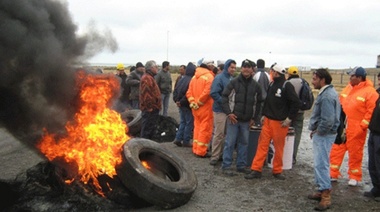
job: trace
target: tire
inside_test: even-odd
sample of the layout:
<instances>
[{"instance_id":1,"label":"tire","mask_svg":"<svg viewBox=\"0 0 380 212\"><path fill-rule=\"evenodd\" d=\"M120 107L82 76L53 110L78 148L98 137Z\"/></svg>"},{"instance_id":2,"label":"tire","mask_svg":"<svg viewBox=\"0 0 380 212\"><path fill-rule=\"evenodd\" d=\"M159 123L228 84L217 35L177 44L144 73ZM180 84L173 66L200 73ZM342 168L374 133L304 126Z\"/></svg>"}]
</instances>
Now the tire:
<instances>
[{"instance_id":1,"label":"tire","mask_svg":"<svg viewBox=\"0 0 380 212\"><path fill-rule=\"evenodd\" d=\"M121 114L121 118L127 123L128 129L128 133L127 133L129 136L136 137L140 135L141 128L141 124L142 120L141 121L142 115L141 110L137 109L133 109L131 110L126 111L122 113Z\"/></svg>"},{"instance_id":2,"label":"tire","mask_svg":"<svg viewBox=\"0 0 380 212\"><path fill-rule=\"evenodd\" d=\"M164 148L158 143L151 140L140 138L132 138L124 144L122 155L123 160L116 168L117 174L121 181L125 186L139 197L152 204L167 209L175 208L187 203L192 196L197 186L197 178L191 167L180 158L168 150ZM142 161L148 162L149 169L143 166Z\"/></svg>"},{"instance_id":3,"label":"tire","mask_svg":"<svg viewBox=\"0 0 380 212\"><path fill-rule=\"evenodd\" d=\"M177 121L173 118L169 116L164 116L160 115L158 119L156 130L154 135L153 136L152 140L153 140L160 143L165 142L171 142L175 139L176 133L179 127L179 125Z\"/></svg>"}]
</instances>

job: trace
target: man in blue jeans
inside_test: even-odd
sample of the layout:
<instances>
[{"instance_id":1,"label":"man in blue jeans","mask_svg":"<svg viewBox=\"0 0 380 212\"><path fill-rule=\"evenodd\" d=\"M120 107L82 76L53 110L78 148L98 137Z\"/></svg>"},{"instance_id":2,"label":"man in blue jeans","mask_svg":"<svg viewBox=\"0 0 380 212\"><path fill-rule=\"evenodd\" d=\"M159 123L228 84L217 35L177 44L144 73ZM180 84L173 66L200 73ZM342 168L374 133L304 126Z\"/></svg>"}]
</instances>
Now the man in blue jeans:
<instances>
[{"instance_id":1,"label":"man in blue jeans","mask_svg":"<svg viewBox=\"0 0 380 212\"><path fill-rule=\"evenodd\" d=\"M162 110L160 110L160 115L166 116L168 115L168 111L170 95L172 92L172 80L170 71L170 64L167 60L162 63L162 68L155 77L156 81L161 93L162 105Z\"/></svg>"},{"instance_id":2,"label":"man in blue jeans","mask_svg":"<svg viewBox=\"0 0 380 212\"><path fill-rule=\"evenodd\" d=\"M335 89L331 84L332 78L329 72L325 69L318 69L313 73L312 83L315 89L319 89L319 93L316 99L310 120L308 128L311 132L310 134L313 144L314 166L315 182L318 187L318 191L308 196L309 199L320 201L318 205L313 209L323 211L329 208L331 204L331 194L330 165L330 154L331 148L335 140L337 133L337 129L339 125L340 121L341 106L339 100L338 95Z\"/></svg>"},{"instance_id":3,"label":"man in blue jeans","mask_svg":"<svg viewBox=\"0 0 380 212\"><path fill-rule=\"evenodd\" d=\"M247 166L247 152L249 136L249 129L254 123L255 118L257 118L261 109L261 102L263 101L262 90L259 84L253 78L253 68L257 65L253 62L247 59L242 62L241 74L229 82L223 91L222 96L222 108L224 113L227 114L227 119L226 126L227 128L225 142L223 152L222 170L225 175L232 176L235 174L232 170L233 153L235 149L237 145L237 158L236 160L237 172L247 173L251 171ZM254 112L254 106L257 106Z\"/></svg>"}]
</instances>

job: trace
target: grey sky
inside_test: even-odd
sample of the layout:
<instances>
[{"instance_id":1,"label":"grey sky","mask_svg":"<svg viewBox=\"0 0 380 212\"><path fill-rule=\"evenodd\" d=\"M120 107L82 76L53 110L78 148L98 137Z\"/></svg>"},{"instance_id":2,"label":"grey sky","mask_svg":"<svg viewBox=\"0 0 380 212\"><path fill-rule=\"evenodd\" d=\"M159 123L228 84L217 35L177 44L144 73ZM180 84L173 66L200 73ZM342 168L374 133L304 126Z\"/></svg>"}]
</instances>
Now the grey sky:
<instances>
[{"instance_id":1,"label":"grey sky","mask_svg":"<svg viewBox=\"0 0 380 212\"><path fill-rule=\"evenodd\" d=\"M239 63L246 58L256 61L259 57L267 61L267 66L276 61L286 67L291 65L336 68L344 68L357 66L370 67L375 67L380 50L380 2L375 0L345 1L322 0L318 1L293 0L233 1L229 0L208 1L194 0L190 1L166 0L146 0L132 1L110 0L106 1L100 0L87 1L83 0L67 0L68 6L74 22L79 26L78 34L86 32L90 21L94 21L98 30L110 30L117 41L119 48L117 52L104 51L89 60L94 63L119 63L134 64L139 61L144 63L151 59L156 60L159 64L166 59L175 65L186 64L190 61L196 61L203 57L215 60L235 59Z\"/></svg>"}]
</instances>

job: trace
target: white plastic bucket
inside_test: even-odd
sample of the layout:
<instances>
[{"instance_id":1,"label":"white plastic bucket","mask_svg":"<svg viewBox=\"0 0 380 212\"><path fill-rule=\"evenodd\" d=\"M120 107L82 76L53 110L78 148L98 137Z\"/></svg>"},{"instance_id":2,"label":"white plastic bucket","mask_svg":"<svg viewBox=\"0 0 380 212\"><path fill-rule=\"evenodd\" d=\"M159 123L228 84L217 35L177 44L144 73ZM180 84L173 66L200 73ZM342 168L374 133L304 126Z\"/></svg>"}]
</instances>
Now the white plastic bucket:
<instances>
[{"instance_id":1,"label":"white plastic bucket","mask_svg":"<svg viewBox=\"0 0 380 212\"><path fill-rule=\"evenodd\" d=\"M287 135L285 139L285 142L283 156L283 170L288 170L292 168L294 143L294 129L290 127ZM269 147L268 155L267 159L268 167L273 168L273 161L274 157L275 149L274 150L273 140L272 140Z\"/></svg>"}]
</instances>

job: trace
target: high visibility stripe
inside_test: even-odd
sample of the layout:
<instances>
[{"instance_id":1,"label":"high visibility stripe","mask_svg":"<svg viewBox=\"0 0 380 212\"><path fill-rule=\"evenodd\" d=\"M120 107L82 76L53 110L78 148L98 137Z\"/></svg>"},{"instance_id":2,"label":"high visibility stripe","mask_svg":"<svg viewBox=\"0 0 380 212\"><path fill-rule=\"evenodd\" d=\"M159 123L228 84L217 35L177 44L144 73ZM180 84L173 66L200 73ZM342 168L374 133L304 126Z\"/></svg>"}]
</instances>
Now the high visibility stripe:
<instances>
[{"instance_id":1,"label":"high visibility stripe","mask_svg":"<svg viewBox=\"0 0 380 212\"><path fill-rule=\"evenodd\" d=\"M193 143L195 143L200 146L204 146L208 147L208 144L203 142L197 141L199 140L194 140Z\"/></svg>"},{"instance_id":2,"label":"high visibility stripe","mask_svg":"<svg viewBox=\"0 0 380 212\"><path fill-rule=\"evenodd\" d=\"M189 97L188 100L189 102L195 99L194 97Z\"/></svg>"},{"instance_id":3,"label":"high visibility stripe","mask_svg":"<svg viewBox=\"0 0 380 212\"><path fill-rule=\"evenodd\" d=\"M355 169L350 171L353 173L358 173L360 171L357 169Z\"/></svg>"},{"instance_id":4,"label":"high visibility stripe","mask_svg":"<svg viewBox=\"0 0 380 212\"><path fill-rule=\"evenodd\" d=\"M204 105L204 103L200 101L198 101L198 105Z\"/></svg>"},{"instance_id":5,"label":"high visibility stripe","mask_svg":"<svg viewBox=\"0 0 380 212\"><path fill-rule=\"evenodd\" d=\"M340 95L345 98L349 95L346 94L342 94Z\"/></svg>"},{"instance_id":6,"label":"high visibility stripe","mask_svg":"<svg viewBox=\"0 0 380 212\"><path fill-rule=\"evenodd\" d=\"M355 98L359 101L365 102L365 98L363 97L358 96Z\"/></svg>"},{"instance_id":7,"label":"high visibility stripe","mask_svg":"<svg viewBox=\"0 0 380 212\"><path fill-rule=\"evenodd\" d=\"M202 74L201 78L207 81L209 80L207 76L203 76Z\"/></svg>"},{"instance_id":8,"label":"high visibility stripe","mask_svg":"<svg viewBox=\"0 0 380 212\"><path fill-rule=\"evenodd\" d=\"M364 119L363 118L362 122L367 125L369 125L369 121L368 121Z\"/></svg>"},{"instance_id":9,"label":"high visibility stripe","mask_svg":"<svg viewBox=\"0 0 380 212\"><path fill-rule=\"evenodd\" d=\"M331 164L331 166L330 164L331 168L335 169L339 169L341 167L338 165Z\"/></svg>"}]
</instances>

